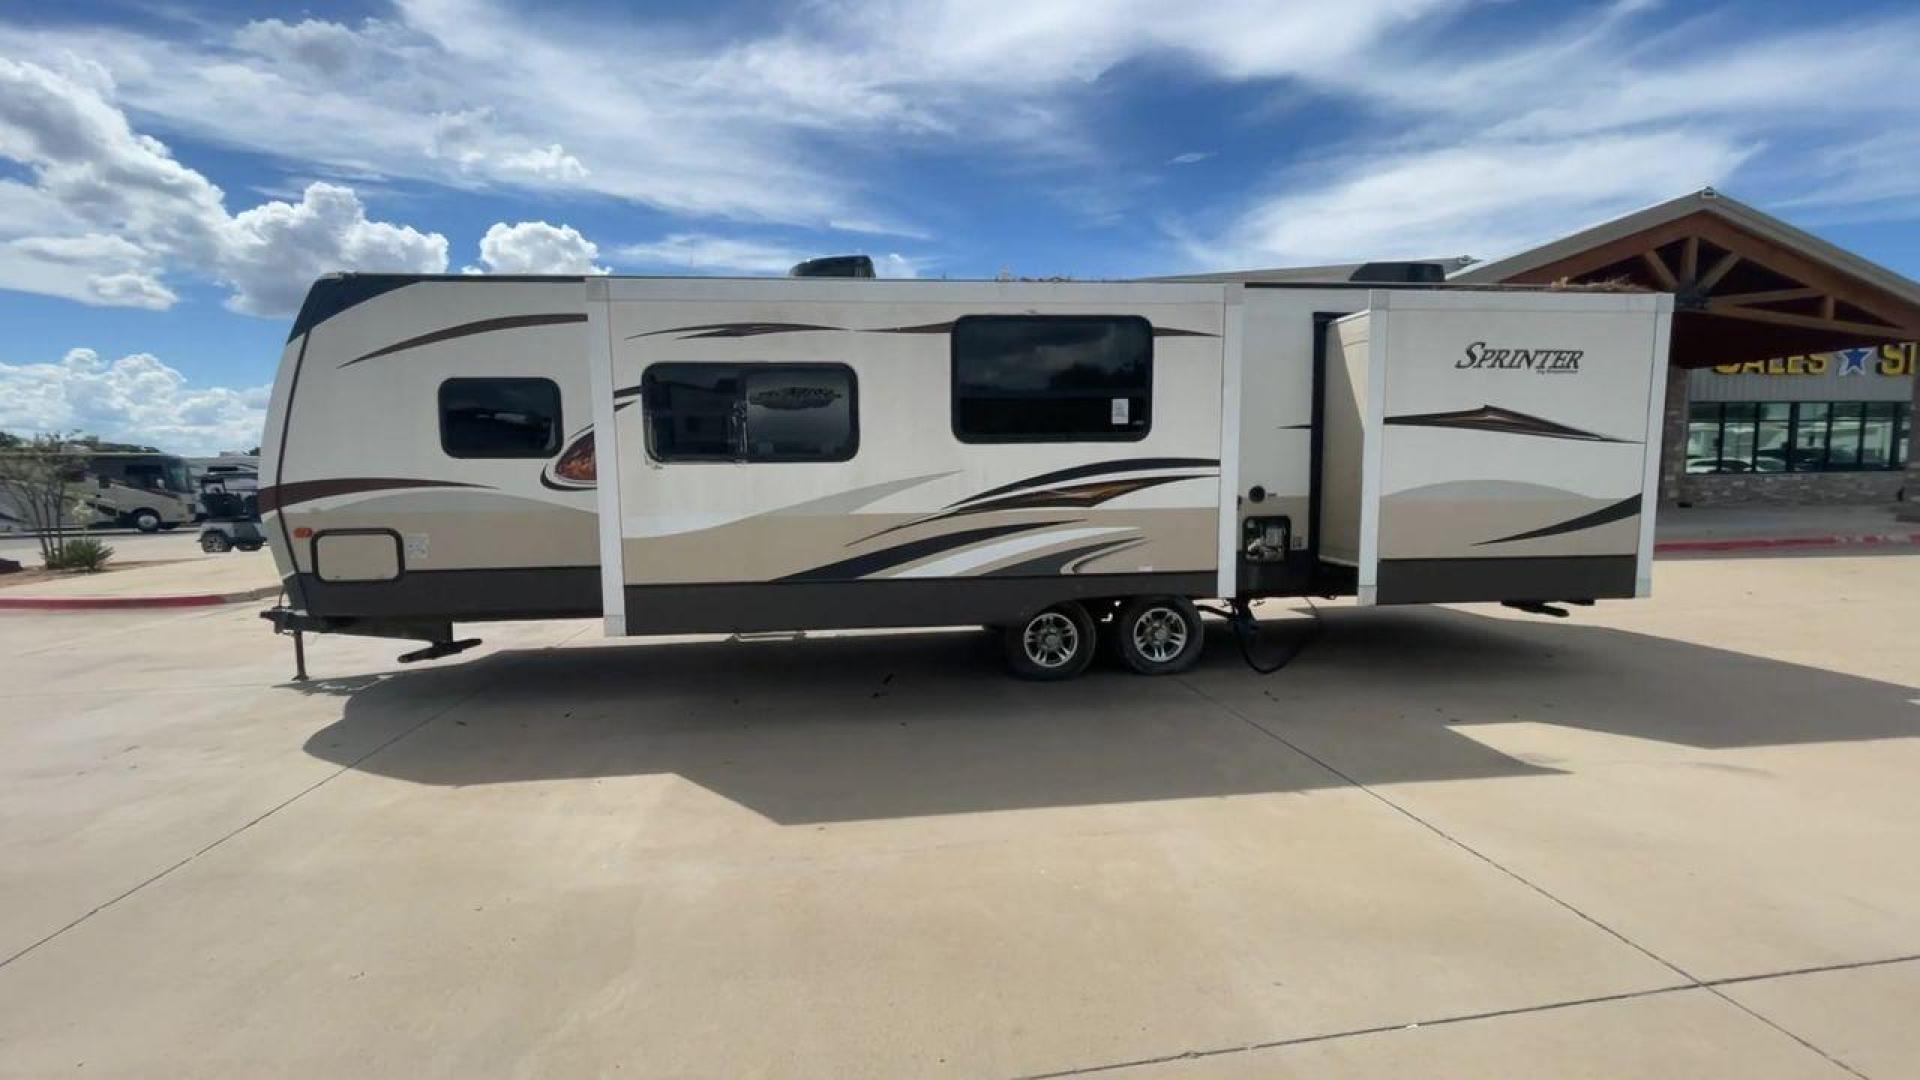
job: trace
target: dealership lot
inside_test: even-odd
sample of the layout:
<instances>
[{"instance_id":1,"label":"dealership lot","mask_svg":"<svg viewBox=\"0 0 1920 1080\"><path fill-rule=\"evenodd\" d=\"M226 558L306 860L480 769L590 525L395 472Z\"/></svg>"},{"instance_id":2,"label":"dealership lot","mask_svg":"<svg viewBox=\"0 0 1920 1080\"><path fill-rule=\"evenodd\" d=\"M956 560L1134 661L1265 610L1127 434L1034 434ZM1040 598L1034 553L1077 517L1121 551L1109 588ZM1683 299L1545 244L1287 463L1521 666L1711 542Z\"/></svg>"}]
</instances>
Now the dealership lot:
<instances>
[{"instance_id":1,"label":"dealership lot","mask_svg":"<svg viewBox=\"0 0 1920 1080\"><path fill-rule=\"evenodd\" d=\"M797 642L605 643L592 622L481 627L488 644L460 659L402 669L396 643L326 638L309 647L313 683L290 685L290 651L246 605L173 613L0 613L0 1021L0 1075L602 1074L655 1076L1460 1075L1901 1076L1920 1058L1920 762L1919 555L1661 561L1654 602L1605 604L1556 622L1493 608L1329 610L1323 634L1281 674L1254 676L1222 635L1196 672L1153 681L1106 670L1060 686L1009 681L978 631L816 637Z\"/></svg>"}]
</instances>

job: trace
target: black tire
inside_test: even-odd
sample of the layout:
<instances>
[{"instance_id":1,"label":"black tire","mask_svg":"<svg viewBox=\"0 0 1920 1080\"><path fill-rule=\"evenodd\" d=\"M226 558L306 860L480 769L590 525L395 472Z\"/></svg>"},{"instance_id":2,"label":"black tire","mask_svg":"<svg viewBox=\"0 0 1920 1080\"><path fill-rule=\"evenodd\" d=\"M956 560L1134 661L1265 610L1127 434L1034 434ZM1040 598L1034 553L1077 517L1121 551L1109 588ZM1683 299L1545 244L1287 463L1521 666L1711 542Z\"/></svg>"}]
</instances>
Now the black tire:
<instances>
[{"instance_id":1,"label":"black tire","mask_svg":"<svg viewBox=\"0 0 1920 1080\"><path fill-rule=\"evenodd\" d=\"M1187 670L1198 660L1204 645L1204 627L1198 612L1189 600L1175 596L1139 597L1124 607L1115 622L1112 633L1115 652L1129 668L1143 675L1172 674Z\"/></svg>"},{"instance_id":2,"label":"black tire","mask_svg":"<svg viewBox=\"0 0 1920 1080\"><path fill-rule=\"evenodd\" d=\"M1094 624L1084 607L1072 600L1052 606L1003 629L1002 636L1005 659L1011 673L1020 678L1042 681L1052 681L1072 678L1087 669L1097 647Z\"/></svg>"},{"instance_id":3,"label":"black tire","mask_svg":"<svg viewBox=\"0 0 1920 1080\"><path fill-rule=\"evenodd\" d=\"M151 509L144 508L135 511L128 515L129 523L141 533L153 533L158 531L162 524L162 520L158 512Z\"/></svg>"},{"instance_id":4,"label":"black tire","mask_svg":"<svg viewBox=\"0 0 1920 1080\"><path fill-rule=\"evenodd\" d=\"M208 532L202 534L199 540L200 548L207 553L223 553L229 551L233 546L227 536L218 532Z\"/></svg>"},{"instance_id":5,"label":"black tire","mask_svg":"<svg viewBox=\"0 0 1920 1080\"><path fill-rule=\"evenodd\" d=\"M238 549L244 552L252 552L260 550L263 545L261 542L246 542L237 544Z\"/></svg>"}]
</instances>

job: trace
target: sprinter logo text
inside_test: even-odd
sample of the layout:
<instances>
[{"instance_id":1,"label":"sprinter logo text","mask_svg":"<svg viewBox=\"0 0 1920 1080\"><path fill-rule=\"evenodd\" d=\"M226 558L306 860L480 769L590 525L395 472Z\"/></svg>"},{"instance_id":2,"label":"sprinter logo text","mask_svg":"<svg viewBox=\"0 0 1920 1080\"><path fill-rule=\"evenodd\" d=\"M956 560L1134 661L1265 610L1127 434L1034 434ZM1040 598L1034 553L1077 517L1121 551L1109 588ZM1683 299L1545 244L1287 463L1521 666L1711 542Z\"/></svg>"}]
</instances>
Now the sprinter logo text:
<instances>
[{"instance_id":1,"label":"sprinter logo text","mask_svg":"<svg viewBox=\"0 0 1920 1080\"><path fill-rule=\"evenodd\" d=\"M1485 341L1471 343L1465 348L1463 358L1455 363L1456 369L1473 369L1530 370L1537 374L1576 374L1585 351L1574 349L1530 349L1490 347Z\"/></svg>"}]
</instances>

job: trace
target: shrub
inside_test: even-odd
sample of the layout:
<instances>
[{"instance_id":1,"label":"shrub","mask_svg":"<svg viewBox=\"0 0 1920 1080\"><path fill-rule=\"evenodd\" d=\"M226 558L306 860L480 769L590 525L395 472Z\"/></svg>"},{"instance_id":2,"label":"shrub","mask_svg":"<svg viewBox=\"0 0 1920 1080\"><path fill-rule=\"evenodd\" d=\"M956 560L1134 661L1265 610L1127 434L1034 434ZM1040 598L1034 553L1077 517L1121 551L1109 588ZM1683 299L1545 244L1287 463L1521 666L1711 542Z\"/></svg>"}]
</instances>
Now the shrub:
<instances>
[{"instance_id":1,"label":"shrub","mask_svg":"<svg viewBox=\"0 0 1920 1080\"><path fill-rule=\"evenodd\" d=\"M99 571L114 554L114 549L95 537L89 536L68 537L54 554L46 558L46 568L53 570L68 570Z\"/></svg>"}]
</instances>

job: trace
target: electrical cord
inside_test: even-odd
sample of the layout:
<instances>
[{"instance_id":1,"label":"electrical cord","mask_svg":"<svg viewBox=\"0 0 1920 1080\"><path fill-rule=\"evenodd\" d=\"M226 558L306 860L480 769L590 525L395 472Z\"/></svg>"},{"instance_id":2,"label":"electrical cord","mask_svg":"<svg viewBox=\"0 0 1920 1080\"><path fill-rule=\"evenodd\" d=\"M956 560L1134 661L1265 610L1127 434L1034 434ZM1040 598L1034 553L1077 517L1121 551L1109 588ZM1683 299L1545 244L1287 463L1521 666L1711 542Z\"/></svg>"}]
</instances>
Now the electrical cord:
<instances>
[{"instance_id":1,"label":"electrical cord","mask_svg":"<svg viewBox=\"0 0 1920 1080\"><path fill-rule=\"evenodd\" d=\"M1251 611L1250 603L1243 599L1229 599L1230 611L1205 606L1199 609L1224 618L1232 625L1238 647L1245 662L1256 674L1267 675L1276 673L1297 658L1311 642L1318 637L1323 628L1322 618L1311 598L1303 596L1312 615L1312 620L1307 630L1297 638L1271 663L1263 664L1255 658L1254 650L1260 635L1260 624Z\"/></svg>"}]
</instances>

